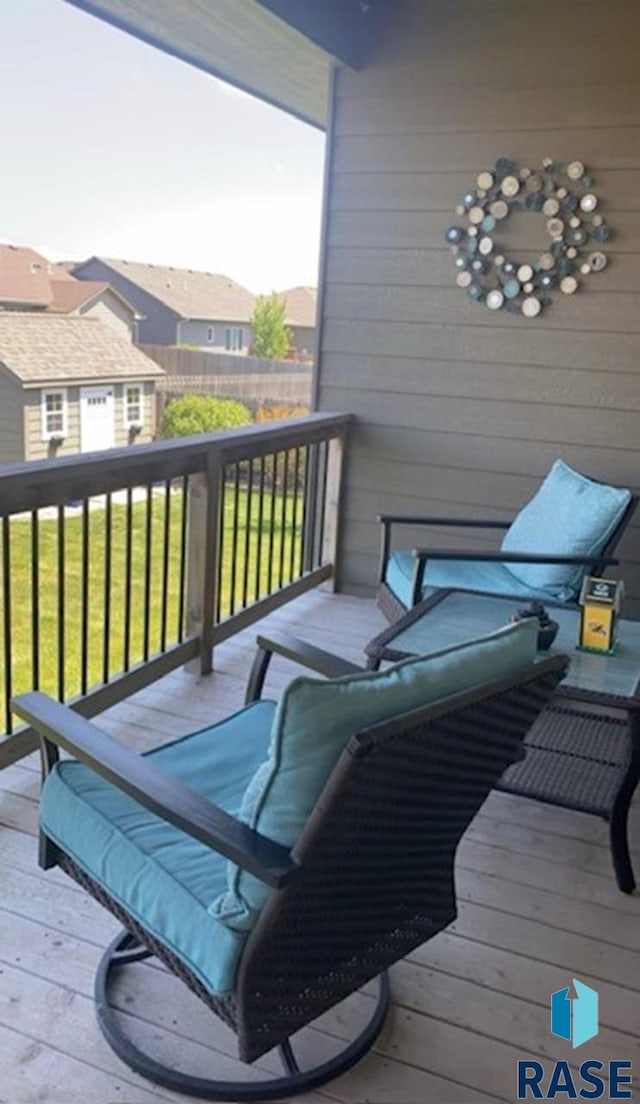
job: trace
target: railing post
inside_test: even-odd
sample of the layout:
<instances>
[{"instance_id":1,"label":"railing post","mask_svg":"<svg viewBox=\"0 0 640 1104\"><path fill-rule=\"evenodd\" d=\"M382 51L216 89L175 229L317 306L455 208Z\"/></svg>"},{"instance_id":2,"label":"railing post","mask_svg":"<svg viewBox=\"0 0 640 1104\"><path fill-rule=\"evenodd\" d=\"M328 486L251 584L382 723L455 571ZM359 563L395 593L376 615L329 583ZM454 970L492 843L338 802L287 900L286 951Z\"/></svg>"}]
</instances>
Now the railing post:
<instances>
[{"instance_id":1,"label":"railing post","mask_svg":"<svg viewBox=\"0 0 640 1104\"><path fill-rule=\"evenodd\" d=\"M188 560L187 569L186 630L187 638L198 637L200 642L199 661L199 673L203 675L211 673L213 666L213 652L212 633L219 575L219 559L220 517L222 500L223 474L220 452L216 450L207 454L204 470L191 476L189 482L187 553Z\"/></svg>"},{"instance_id":2,"label":"railing post","mask_svg":"<svg viewBox=\"0 0 640 1104\"><path fill-rule=\"evenodd\" d=\"M340 519L342 502L344 465L346 452L346 431L339 436L331 440L328 445L325 499L319 508L324 511L323 539L322 544L322 563L332 563L333 571L331 578L324 586L334 592L339 585L337 563L339 551Z\"/></svg>"}]
</instances>

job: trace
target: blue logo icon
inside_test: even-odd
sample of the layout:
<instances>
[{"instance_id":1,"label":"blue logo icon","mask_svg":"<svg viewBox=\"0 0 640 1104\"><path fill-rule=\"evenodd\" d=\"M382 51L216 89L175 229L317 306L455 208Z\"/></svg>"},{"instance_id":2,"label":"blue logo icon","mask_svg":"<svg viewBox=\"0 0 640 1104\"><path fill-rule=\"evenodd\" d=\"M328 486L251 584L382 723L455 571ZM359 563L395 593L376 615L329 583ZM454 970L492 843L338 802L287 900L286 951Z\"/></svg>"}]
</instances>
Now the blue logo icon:
<instances>
[{"instance_id":1,"label":"blue logo icon","mask_svg":"<svg viewBox=\"0 0 640 1104\"><path fill-rule=\"evenodd\" d=\"M598 1034L598 993L594 990L574 978L573 983L576 997L569 997L569 987L554 992L551 996L551 1033L566 1040L570 1040L574 1049L580 1046Z\"/></svg>"}]
</instances>

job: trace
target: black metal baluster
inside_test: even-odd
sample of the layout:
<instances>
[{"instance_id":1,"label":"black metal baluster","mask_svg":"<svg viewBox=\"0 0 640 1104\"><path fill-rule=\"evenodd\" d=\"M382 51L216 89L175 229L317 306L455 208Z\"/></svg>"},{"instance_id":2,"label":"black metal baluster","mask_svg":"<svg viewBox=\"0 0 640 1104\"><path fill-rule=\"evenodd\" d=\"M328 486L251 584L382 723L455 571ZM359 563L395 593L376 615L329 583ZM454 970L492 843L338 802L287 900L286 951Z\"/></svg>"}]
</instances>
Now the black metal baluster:
<instances>
[{"instance_id":1,"label":"black metal baluster","mask_svg":"<svg viewBox=\"0 0 640 1104\"><path fill-rule=\"evenodd\" d=\"M130 667L131 637L131 597L132 575L132 489L128 486L126 500L125 535L125 553L124 608L123 671L127 672Z\"/></svg>"},{"instance_id":2,"label":"black metal baluster","mask_svg":"<svg viewBox=\"0 0 640 1104\"><path fill-rule=\"evenodd\" d=\"M236 575L238 554L239 510L239 464L237 461L234 466L234 488L233 511L232 547L231 564L230 601L230 616L235 612L236 596Z\"/></svg>"},{"instance_id":3,"label":"black metal baluster","mask_svg":"<svg viewBox=\"0 0 640 1104\"><path fill-rule=\"evenodd\" d=\"M37 510L33 510L31 516L31 592L32 596L31 615L31 650L32 688L35 690L39 689L40 681L40 643L39 634L40 618L39 573L39 522Z\"/></svg>"},{"instance_id":4,"label":"black metal baluster","mask_svg":"<svg viewBox=\"0 0 640 1104\"><path fill-rule=\"evenodd\" d=\"M300 538L299 574L303 577L305 570L305 556L307 545L307 523L310 476L311 466L310 455L312 446L308 445L304 447L304 484L302 492L302 512Z\"/></svg>"},{"instance_id":5,"label":"black metal baluster","mask_svg":"<svg viewBox=\"0 0 640 1104\"><path fill-rule=\"evenodd\" d=\"M12 717L10 707L12 691L11 606L10 555L10 519L7 515L2 517L2 552L3 604L4 665L5 721L5 730L8 735L12 732Z\"/></svg>"},{"instance_id":6,"label":"black metal baluster","mask_svg":"<svg viewBox=\"0 0 640 1104\"><path fill-rule=\"evenodd\" d=\"M188 488L188 476L184 476L182 482L182 509L180 527L180 562L178 608L178 626L177 637L180 644L184 639L184 614L186 583L186 564L187 530Z\"/></svg>"},{"instance_id":7,"label":"black metal baluster","mask_svg":"<svg viewBox=\"0 0 640 1104\"><path fill-rule=\"evenodd\" d=\"M146 488L145 548L145 554L143 616L143 659L146 663L149 658L150 616L151 586L151 565L153 506L152 487L149 483Z\"/></svg>"},{"instance_id":8,"label":"black metal baluster","mask_svg":"<svg viewBox=\"0 0 640 1104\"><path fill-rule=\"evenodd\" d=\"M282 494L281 517L281 527L279 557L279 588L282 588L284 581L285 542L286 530L288 481L289 457L287 449L283 454L283 471Z\"/></svg>"},{"instance_id":9,"label":"black metal baluster","mask_svg":"<svg viewBox=\"0 0 640 1104\"><path fill-rule=\"evenodd\" d=\"M88 686L89 610L89 502L86 497L82 502L81 553L81 665L80 693L86 695Z\"/></svg>"},{"instance_id":10,"label":"black metal baluster","mask_svg":"<svg viewBox=\"0 0 640 1104\"><path fill-rule=\"evenodd\" d=\"M253 459L248 460L248 477L246 497L245 526L244 556L243 573L242 602L242 608L245 609L248 603L248 587L250 555L251 522L252 500L253 470Z\"/></svg>"},{"instance_id":11,"label":"black metal baluster","mask_svg":"<svg viewBox=\"0 0 640 1104\"><path fill-rule=\"evenodd\" d=\"M169 581L169 562L171 506L171 481L167 480L165 484L164 511L163 538L162 579L160 646L161 653L166 652L167 634L168 595Z\"/></svg>"},{"instance_id":12,"label":"black metal baluster","mask_svg":"<svg viewBox=\"0 0 640 1104\"><path fill-rule=\"evenodd\" d=\"M104 601L103 630L103 645L102 649L103 659L102 682L107 685L110 675L110 642L111 620L111 586L112 564L112 494L107 492L105 505L104 522L105 555L104 566Z\"/></svg>"},{"instance_id":13,"label":"black metal baluster","mask_svg":"<svg viewBox=\"0 0 640 1104\"><path fill-rule=\"evenodd\" d=\"M224 574L225 544L226 537L225 528L226 515L227 495L228 466L225 465L222 482L222 490L220 506L219 531L219 544L220 552L218 566L218 575L216 591L216 623L220 622L222 615L222 587Z\"/></svg>"},{"instance_id":14,"label":"black metal baluster","mask_svg":"<svg viewBox=\"0 0 640 1104\"><path fill-rule=\"evenodd\" d=\"M325 526L326 500L328 473L328 442L324 440L319 447L322 449L321 476L321 490L319 498L319 534L318 545L317 566L321 566L323 557L324 530Z\"/></svg>"},{"instance_id":15,"label":"black metal baluster","mask_svg":"<svg viewBox=\"0 0 640 1104\"><path fill-rule=\"evenodd\" d=\"M271 593L273 586L273 572L275 524L276 490L278 474L278 452L272 454L273 462L273 468L271 494L270 508L268 558L268 588L267 593Z\"/></svg>"},{"instance_id":16,"label":"black metal baluster","mask_svg":"<svg viewBox=\"0 0 640 1104\"><path fill-rule=\"evenodd\" d=\"M300 449L296 446L295 453L294 471L293 482L293 498L291 518L291 531L290 548L289 571L289 582L293 581L294 577L295 551L295 545L297 529L298 499L298 488L300 472Z\"/></svg>"},{"instance_id":17,"label":"black metal baluster","mask_svg":"<svg viewBox=\"0 0 640 1104\"><path fill-rule=\"evenodd\" d=\"M318 478L320 467L320 443L315 443L309 447L307 481L307 525L308 529L307 538L307 564L309 571L315 567L315 552L318 517Z\"/></svg>"},{"instance_id":18,"label":"black metal baluster","mask_svg":"<svg viewBox=\"0 0 640 1104\"><path fill-rule=\"evenodd\" d=\"M64 701L65 693L65 617L66 613L65 606L65 509L63 505L58 505L57 528L58 578L58 620L57 624L58 634L57 646L58 658L58 697L60 701Z\"/></svg>"},{"instance_id":19,"label":"black metal baluster","mask_svg":"<svg viewBox=\"0 0 640 1104\"><path fill-rule=\"evenodd\" d=\"M262 545L264 509L265 464L265 456L260 456L260 468L258 490L258 508L257 531L256 557L255 570L255 600L257 601L261 594L261 577Z\"/></svg>"}]
</instances>

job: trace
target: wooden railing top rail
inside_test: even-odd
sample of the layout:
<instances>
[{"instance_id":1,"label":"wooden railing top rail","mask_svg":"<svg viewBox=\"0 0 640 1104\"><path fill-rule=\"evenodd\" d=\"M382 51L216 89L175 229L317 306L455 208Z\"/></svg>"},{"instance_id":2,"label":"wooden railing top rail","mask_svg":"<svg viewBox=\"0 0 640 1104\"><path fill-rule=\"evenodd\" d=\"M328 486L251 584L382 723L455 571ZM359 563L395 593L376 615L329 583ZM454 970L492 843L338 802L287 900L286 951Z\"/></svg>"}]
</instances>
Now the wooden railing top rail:
<instances>
[{"instance_id":1,"label":"wooden railing top rail","mask_svg":"<svg viewBox=\"0 0 640 1104\"><path fill-rule=\"evenodd\" d=\"M11 465L0 468L0 516L31 510L162 480L169 480L201 471L213 460L228 463L312 443L343 434L353 415L338 413L316 413L299 418L245 426L220 433L192 436L111 450Z\"/></svg>"}]
</instances>

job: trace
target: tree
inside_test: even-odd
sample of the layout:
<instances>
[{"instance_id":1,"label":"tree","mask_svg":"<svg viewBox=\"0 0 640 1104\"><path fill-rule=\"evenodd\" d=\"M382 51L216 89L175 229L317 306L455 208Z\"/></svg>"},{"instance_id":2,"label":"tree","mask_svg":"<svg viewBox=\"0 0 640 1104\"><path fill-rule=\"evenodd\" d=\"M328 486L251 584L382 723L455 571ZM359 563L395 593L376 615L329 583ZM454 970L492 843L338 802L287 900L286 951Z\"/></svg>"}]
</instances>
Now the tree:
<instances>
[{"instance_id":1,"label":"tree","mask_svg":"<svg viewBox=\"0 0 640 1104\"><path fill-rule=\"evenodd\" d=\"M249 423L251 419L250 411L243 403L230 399L221 399L205 395L187 394L169 401L163 412L161 427L161 436L170 438L201 433L210 433Z\"/></svg>"},{"instance_id":2,"label":"tree","mask_svg":"<svg viewBox=\"0 0 640 1104\"><path fill-rule=\"evenodd\" d=\"M285 326L286 301L278 297L275 292L270 296L258 296L255 305L251 321L253 335L252 354L257 357L271 359L283 359L291 343L292 332Z\"/></svg>"}]
</instances>

